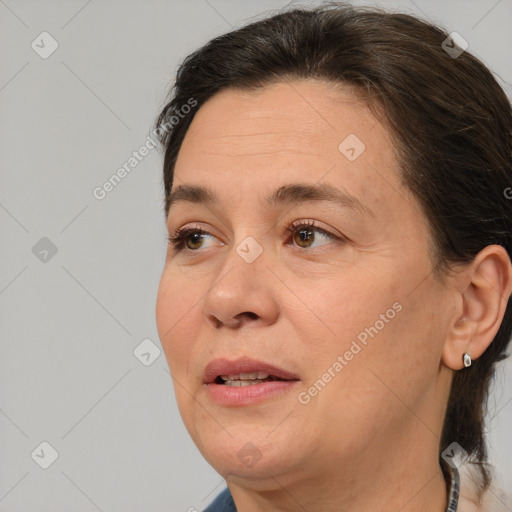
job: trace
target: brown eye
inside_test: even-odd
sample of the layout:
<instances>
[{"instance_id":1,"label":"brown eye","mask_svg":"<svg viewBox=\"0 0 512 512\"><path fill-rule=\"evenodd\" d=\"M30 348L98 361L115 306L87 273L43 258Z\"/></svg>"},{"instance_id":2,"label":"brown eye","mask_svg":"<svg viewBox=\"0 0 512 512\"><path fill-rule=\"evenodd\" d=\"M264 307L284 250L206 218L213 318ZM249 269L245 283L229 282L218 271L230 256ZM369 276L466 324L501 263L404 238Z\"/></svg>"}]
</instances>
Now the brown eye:
<instances>
[{"instance_id":1,"label":"brown eye","mask_svg":"<svg viewBox=\"0 0 512 512\"><path fill-rule=\"evenodd\" d=\"M188 249L193 250L200 248L200 244L202 243L202 239L203 233L194 232L187 235L186 235L185 239L185 243Z\"/></svg>"},{"instance_id":2,"label":"brown eye","mask_svg":"<svg viewBox=\"0 0 512 512\"><path fill-rule=\"evenodd\" d=\"M186 228L179 229L174 235L168 237L168 241L177 252L183 250L196 251L201 248L204 237L208 236L213 238L213 235L199 228L193 228L190 227Z\"/></svg>"},{"instance_id":3,"label":"brown eye","mask_svg":"<svg viewBox=\"0 0 512 512\"><path fill-rule=\"evenodd\" d=\"M292 235L293 240L296 245L301 248L307 248L314 247L313 245L317 240L317 236L321 240L322 237L331 240L329 241L337 240L341 240L341 238L330 233L316 226L314 221L295 223L286 228Z\"/></svg>"},{"instance_id":4,"label":"brown eye","mask_svg":"<svg viewBox=\"0 0 512 512\"><path fill-rule=\"evenodd\" d=\"M315 231L309 228L304 228L297 230L294 234L294 239L299 247L309 247L309 244L314 242L315 238L314 235Z\"/></svg>"}]
</instances>

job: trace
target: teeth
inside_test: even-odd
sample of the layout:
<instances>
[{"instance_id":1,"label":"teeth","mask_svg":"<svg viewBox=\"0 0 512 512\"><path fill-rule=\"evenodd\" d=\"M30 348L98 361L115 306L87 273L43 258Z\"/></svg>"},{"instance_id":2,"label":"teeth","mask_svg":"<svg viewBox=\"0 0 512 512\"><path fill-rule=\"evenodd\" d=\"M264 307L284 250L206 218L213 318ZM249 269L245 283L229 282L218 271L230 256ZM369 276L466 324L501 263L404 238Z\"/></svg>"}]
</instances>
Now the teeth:
<instances>
[{"instance_id":1,"label":"teeth","mask_svg":"<svg viewBox=\"0 0 512 512\"><path fill-rule=\"evenodd\" d=\"M226 380L224 384L228 386L235 387L243 387L252 385L260 383L265 381L256 379L257 380Z\"/></svg>"},{"instance_id":2,"label":"teeth","mask_svg":"<svg viewBox=\"0 0 512 512\"><path fill-rule=\"evenodd\" d=\"M254 380L263 380L268 378L269 374L262 372L254 372L250 373L241 373L237 375L221 375L221 379L225 381L231 380L229 381L239 380L243 381Z\"/></svg>"}]
</instances>

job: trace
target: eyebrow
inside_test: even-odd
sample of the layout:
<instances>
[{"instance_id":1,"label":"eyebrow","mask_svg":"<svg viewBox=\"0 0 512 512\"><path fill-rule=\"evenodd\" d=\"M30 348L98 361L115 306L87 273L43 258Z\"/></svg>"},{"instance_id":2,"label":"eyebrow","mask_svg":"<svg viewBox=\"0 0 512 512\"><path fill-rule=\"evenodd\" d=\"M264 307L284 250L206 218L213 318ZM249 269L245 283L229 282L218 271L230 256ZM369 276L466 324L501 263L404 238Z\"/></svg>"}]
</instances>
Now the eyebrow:
<instances>
[{"instance_id":1,"label":"eyebrow","mask_svg":"<svg viewBox=\"0 0 512 512\"><path fill-rule=\"evenodd\" d=\"M342 207L354 209L364 214L375 216L374 212L366 205L354 196L340 190L338 188L326 183L311 185L312 184L295 183L281 186L264 199L269 206L276 207L285 204L298 204L306 202L316 202L327 201ZM185 184L177 187L168 195L168 209L170 212L171 206L181 201L212 206L218 205L219 201L217 195L210 189L202 186Z\"/></svg>"}]
</instances>

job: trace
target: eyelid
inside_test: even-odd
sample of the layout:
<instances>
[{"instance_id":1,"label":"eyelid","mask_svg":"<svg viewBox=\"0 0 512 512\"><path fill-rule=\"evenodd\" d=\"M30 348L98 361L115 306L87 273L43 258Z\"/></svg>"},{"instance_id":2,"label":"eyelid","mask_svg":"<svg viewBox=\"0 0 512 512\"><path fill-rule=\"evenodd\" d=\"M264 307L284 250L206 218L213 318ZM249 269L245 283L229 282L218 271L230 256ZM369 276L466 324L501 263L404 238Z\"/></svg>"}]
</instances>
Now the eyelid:
<instances>
[{"instance_id":1,"label":"eyelid","mask_svg":"<svg viewBox=\"0 0 512 512\"><path fill-rule=\"evenodd\" d=\"M179 228L175 230L173 234L167 237L168 243L172 245L177 251L180 245L181 246L188 235L192 233L198 233L198 234L211 236L217 238L211 233L198 225L186 225ZM189 250L189 252L199 252L195 251Z\"/></svg>"},{"instance_id":2,"label":"eyelid","mask_svg":"<svg viewBox=\"0 0 512 512\"><path fill-rule=\"evenodd\" d=\"M300 228L312 228L317 231L335 240L342 240L346 239L343 235L334 233L329 230L318 225L316 220L308 220L300 219L287 224L285 228L285 233L288 232L293 233Z\"/></svg>"},{"instance_id":3,"label":"eyelid","mask_svg":"<svg viewBox=\"0 0 512 512\"><path fill-rule=\"evenodd\" d=\"M187 237L192 233L218 238L215 235L198 225L187 225L177 229L173 235L169 235L167 239L169 244L173 247L176 252L201 253L201 248L196 250L188 249L187 247L183 248ZM309 228L320 233L335 242L349 242L348 238L340 234L335 234L328 230L318 225L316 220L299 219L292 222L287 223L283 230L282 235L288 233L292 235L301 228ZM306 251L307 249L297 247L302 251ZM292 244L285 244L288 246L293 245L293 241Z\"/></svg>"}]
</instances>

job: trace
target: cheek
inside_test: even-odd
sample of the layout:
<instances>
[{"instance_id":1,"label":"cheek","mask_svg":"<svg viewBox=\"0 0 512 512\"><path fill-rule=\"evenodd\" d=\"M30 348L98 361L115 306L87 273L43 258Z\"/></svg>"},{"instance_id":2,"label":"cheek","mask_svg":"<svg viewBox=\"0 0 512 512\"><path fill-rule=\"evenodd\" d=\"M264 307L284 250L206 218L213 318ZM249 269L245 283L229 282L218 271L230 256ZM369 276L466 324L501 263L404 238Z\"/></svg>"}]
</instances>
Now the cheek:
<instances>
[{"instance_id":1,"label":"cheek","mask_svg":"<svg viewBox=\"0 0 512 512\"><path fill-rule=\"evenodd\" d=\"M197 313L200 306L204 291L199 290L197 286L187 286L179 274L171 269L165 269L161 279L157 295L156 308L156 317L157 329L172 378L172 383L178 408L189 433L195 440L196 436L192 426L198 423L207 422L207 418L200 418L203 409L195 410L193 396L197 390L191 377L197 377L198 371L193 367L202 354L198 345L199 335L199 325Z\"/></svg>"},{"instance_id":2,"label":"cheek","mask_svg":"<svg viewBox=\"0 0 512 512\"><path fill-rule=\"evenodd\" d=\"M339 335L334 345L330 345L327 358L318 351L317 363L311 372L308 384L316 394L304 408L309 417L321 418L321 424L332 427L322 427L324 437L329 440L328 444L343 453L347 450L358 451L367 440L401 431L402 425L411 420L412 411L416 411L431 393L436 380L439 358L435 347L431 346L431 331L428 307L421 309L415 301L408 301L398 295L385 294L368 303L367 315L358 316L358 321L347 326L347 335ZM343 368L332 378L326 373L341 354L343 358ZM393 309L393 314L388 314L388 323L381 324L380 315L398 302L403 309ZM342 318L347 325L351 317L347 315ZM319 380L331 381L324 386ZM347 442L340 443L340 434ZM378 302L381 306L376 308L374 302ZM366 343L362 343L359 339L365 339Z\"/></svg>"},{"instance_id":3,"label":"cheek","mask_svg":"<svg viewBox=\"0 0 512 512\"><path fill-rule=\"evenodd\" d=\"M319 395L318 406L323 402L341 401L348 408L354 406L354 417L361 413L360 403L373 404L365 410L370 411L384 410L392 402L398 400L394 394L409 403L415 400L435 381L439 365L444 331L442 313L444 308L442 291L429 278L412 293L413 283L419 281L417 273L409 275L397 268L395 272L354 273L321 289L315 309L316 316L321 319L321 330L311 337L315 341L307 347L309 365L308 386L313 384L331 369L336 376ZM341 355L343 369L331 368ZM304 301L313 300L313 290Z\"/></svg>"},{"instance_id":4,"label":"cheek","mask_svg":"<svg viewBox=\"0 0 512 512\"><path fill-rule=\"evenodd\" d=\"M374 337L368 337L367 344L361 354L358 367L361 371L354 378L365 394L373 397L374 407L392 407L394 403L400 408L400 403L412 406L422 401L432 390L438 377L439 367L446 328L444 298L442 291L427 280L412 293L403 293L389 296L388 300L400 304L400 309L388 323L372 324L377 328L383 326Z\"/></svg>"},{"instance_id":5,"label":"cheek","mask_svg":"<svg viewBox=\"0 0 512 512\"><path fill-rule=\"evenodd\" d=\"M326 280L321 287L314 286L304 292L304 303L314 305L311 309L320 322L323 334L327 334L336 350L342 350L360 335L364 338L365 330L378 323L379 331L384 330L380 316L390 310L387 317L393 317L397 316L393 306L400 298L399 288L394 277L388 269L382 269L378 271L372 271L352 269L352 272L345 272L334 278Z\"/></svg>"},{"instance_id":6,"label":"cheek","mask_svg":"<svg viewBox=\"0 0 512 512\"><path fill-rule=\"evenodd\" d=\"M156 321L158 334L172 374L177 376L188 368L188 362L191 358L195 342L198 338L194 330L199 328L196 322L192 321L193 317L198 315L196 309L200 307L201 298L204 293L195 286L187 287L176 273L166 269L162 275L158 289L156 305Z\"/></svg>"}]
</instances>

